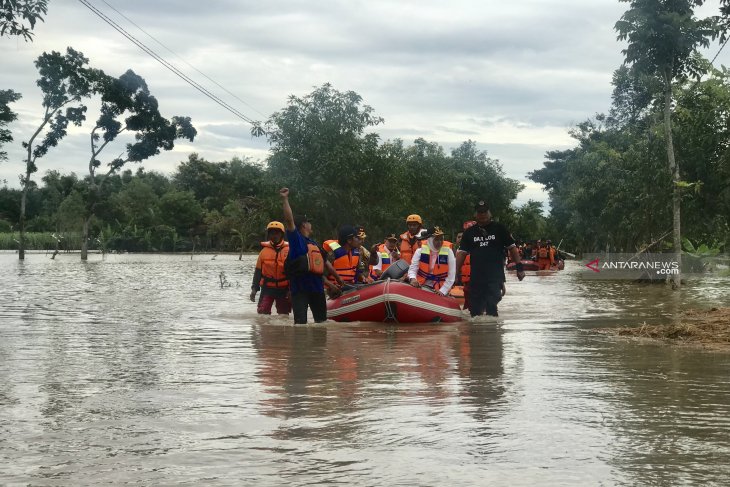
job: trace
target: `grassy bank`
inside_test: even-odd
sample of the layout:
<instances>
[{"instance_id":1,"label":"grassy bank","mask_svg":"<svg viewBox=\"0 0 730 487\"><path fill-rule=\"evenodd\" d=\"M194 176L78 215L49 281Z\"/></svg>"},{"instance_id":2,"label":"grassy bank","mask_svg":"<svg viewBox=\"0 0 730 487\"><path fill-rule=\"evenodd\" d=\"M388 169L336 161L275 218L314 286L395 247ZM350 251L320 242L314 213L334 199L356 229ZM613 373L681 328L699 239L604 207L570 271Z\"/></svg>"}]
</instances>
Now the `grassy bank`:
<instances>
[{"instance_id":1,"label":"grassy bank","mask_svg":"<svg viewBox=\"0 0 730 487\"><path fill-rule=\"evenodd\" d=\"M650 325L644 324L637 327L605 328L595 330L601 333L617 336L658 341L671 344L692 345L716 349L730 350L730 308L713 308L709 310L691 310L683 313L678 323L663 325Z\"/></svg>"},{"instance_id":2,"label":"grassy bank","mask_svg":"<svg viewBox=\"0 0 730 487\"><path fill-rule=\"evenodd\" d=\"M55 250L58 244L59 250L72 250L81 248L81 240L80 233L64 233L57 235L45 232L28 232L26 235L26 250ZM18 250L19 246L19 235L16 231L12 233L0 233L0 250Z\"/></svg>"}]
</instances>

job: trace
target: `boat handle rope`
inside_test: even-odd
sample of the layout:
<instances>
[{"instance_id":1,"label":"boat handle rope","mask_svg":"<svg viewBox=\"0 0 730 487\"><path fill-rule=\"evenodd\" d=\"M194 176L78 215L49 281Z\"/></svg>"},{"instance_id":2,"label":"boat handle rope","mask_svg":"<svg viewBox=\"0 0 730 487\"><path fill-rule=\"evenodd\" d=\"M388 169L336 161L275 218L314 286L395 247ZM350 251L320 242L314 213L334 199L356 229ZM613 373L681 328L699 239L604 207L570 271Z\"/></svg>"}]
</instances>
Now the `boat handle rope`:
<instances>
[{"instance_id":1,"label":"boat handle rope","mask_svg":"<svg viewBox=\"0 0 730 487\"><path fill-rule=\"evenodd\" d=\"M385 283L384 296L384 303L386 312L385 321L391 320L396 323L398 323L397 319L388 298L389 298L389 286L392 279L388 278Z\"/></svg>"}]
</instances>

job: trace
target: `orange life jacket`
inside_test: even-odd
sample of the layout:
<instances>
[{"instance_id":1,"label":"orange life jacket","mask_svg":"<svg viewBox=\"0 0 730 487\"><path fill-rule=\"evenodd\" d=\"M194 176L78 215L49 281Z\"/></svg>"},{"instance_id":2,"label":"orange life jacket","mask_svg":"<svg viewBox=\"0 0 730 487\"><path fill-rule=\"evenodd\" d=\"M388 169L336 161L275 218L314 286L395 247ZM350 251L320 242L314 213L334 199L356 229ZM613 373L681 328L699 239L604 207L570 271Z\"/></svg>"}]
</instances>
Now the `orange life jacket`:
<instances>
[{"instance_id":1,"label":"orange life jacket","mask_svg":"<svg viewBox=\"0 0 730 487\"><path fill-rule=\"evenodd\" d=\"M289 246L288 242L283 242L277 247L273 245L271 241L261 242L262 249L259 255L256 267L261 270L261 278L259 285L263 287L279 289L288 287L289 283L284 271L284 266L289 250Z\"/></svg>"},{"instance_id":2,"label":"orange life jacket","mask_svg":"<svg viewBox=\"0 0 730 487\"><path fill-rule=\"evenodd\" d=\"M381 265L381 274L387 270L392 263L391 254L384 243L378 246L377 251L380 257ZM375 275L373 271L374 265L369 265L370 275L371 279L376 279L380 276Z\"/></svg>"},{"instance_id":3,"label":"orange life jacket","mask_svg":"<svg viewBox=\"0 0 730 487\"><path fill-rule=\"evenodd\" d=\"M295 258L286 260L285 272L289 278L294 277L299 277L308 274L320 276L324 274L324 258L320 249L315 243L305 239L308 254L299 256Z\"/></svg>"},{"instance_id":4,"label":"orange life jacket","mask_svg":"<svg viewBox=\"0 0 730 487\"><path fill-rule=\"evenodd\" d=\"M411 237L410 233L407 231L400 235L400 254L401 258L410 264L412 260L413 256L418 248L419 242L417 239L413 245L411 245L409 240Z\"/></svg>"},{"instance_id":5,"label":"orange life jacket","mask_svg":"<svg viewBox=\"0 0 730 487\"><path fill-rule=\"evenodd\" d=\"M417 275L417 281L422 285L427 281L433 281L433 288L438 291L448 276L448 261L449 249L443 246L439 250L433 271L430 270L430 256L431 250L426 243L421 248L421 254L419 263L419 267Z\"/></svg>"},{"instance_id":6,"label":"orange life jacket","mask_svg":"<svg viewBox=\"0 0 730 487\"><path fill-rule=\"evenodd\" d=\"M332 264L337 273L345 283L355 283L357 280L357 274L360 257L358 249L345 250L336 240L328 240L323 243L324 249L334 254L334 260ZM329 280L335 281L334 276L329 276Z\"/></svg>"},{"instance_id":7,"label":"orange life jacket","mask_svg":"<svg viewBox=\"0 0 730 487\"><path fill-rule=\"evenodd\" d=\"M465 285L470 282L470 276L471 272L470 259L471 255L468 253L461 268L461 282Z\"/></svg>"},{"instance_id":8,"label":"orange life jacket","mask_svg":"<svg viewBox=\"0 0 730 487\"><path fill-rule=\"evenodd\" d=\"M446 247L447 247L453 250L453 243L449 241L444 240L443 242L443 246Z\"/></svg>"},{"instance_id":9,"label":"orange life jacket","mask_svg":"<svg viewBox=\"0 0 730 487\"><path fill-rule=\"evenodd\" d=\"M318 275L320 276L324 274L324 257L323 257L320 249L317 245L307 241L307 259L309 272L312 274Z\"/></svg>"}]
</instances>

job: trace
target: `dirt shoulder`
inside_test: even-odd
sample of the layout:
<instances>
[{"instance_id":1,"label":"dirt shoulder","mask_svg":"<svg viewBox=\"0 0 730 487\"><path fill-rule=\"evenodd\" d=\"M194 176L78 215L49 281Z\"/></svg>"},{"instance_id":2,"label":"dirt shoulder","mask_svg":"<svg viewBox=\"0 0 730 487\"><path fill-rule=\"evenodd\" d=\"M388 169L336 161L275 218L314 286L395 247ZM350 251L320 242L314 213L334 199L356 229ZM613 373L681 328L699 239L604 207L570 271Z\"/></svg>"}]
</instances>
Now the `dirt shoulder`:
<instances>
[{"instance_id":1,"label":"dirt shoulder","mask_svg":"<svg viewBox=\"0 0 730 487\"><path fill-rule=\"evenodd\" d=\"M706 310L691 310L684 312L677 323L662 325L643 325L636 327L604 328L596 329L597 332L609 335L663 342L674 345L687 345L713 349L730 351L730 308L725 307Z\"/></svg>"}]
</instances>

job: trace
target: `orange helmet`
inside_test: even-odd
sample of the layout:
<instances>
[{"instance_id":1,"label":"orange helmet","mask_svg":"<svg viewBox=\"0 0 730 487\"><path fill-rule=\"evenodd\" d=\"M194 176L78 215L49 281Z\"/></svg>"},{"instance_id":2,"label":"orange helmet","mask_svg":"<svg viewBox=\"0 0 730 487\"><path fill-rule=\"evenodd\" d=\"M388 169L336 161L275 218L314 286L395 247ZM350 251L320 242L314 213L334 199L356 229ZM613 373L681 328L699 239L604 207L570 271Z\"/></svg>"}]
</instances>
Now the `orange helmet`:
<instances>
[{"instance_id":1,"label":"orange helmet","mask_svg":"<svg viewBox=\"0 0 730 487\"><path fill-rule=\"evenodd\" d=\"M410 214L406 219L406 223L414 223L423 224L422 220L420 216L416 214Z\"/></svg>"},{"instance_id":2,"label":"orange helmet","mask_svg":"<svg viewBox=\"0 0 730 487\"><path fill-rule=\"evenodd\" d=\"M284 226L281 222L277 221L272 221L267 225L266 230L268 231L274 229L281 230L279 231L285 232L285 230Z\"/></svg>"}]
</instances>

